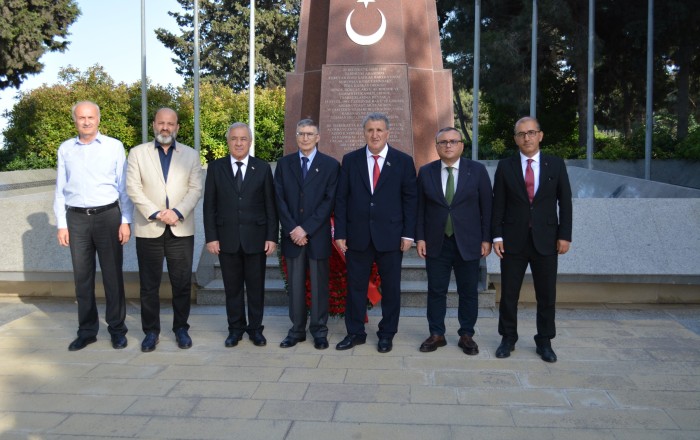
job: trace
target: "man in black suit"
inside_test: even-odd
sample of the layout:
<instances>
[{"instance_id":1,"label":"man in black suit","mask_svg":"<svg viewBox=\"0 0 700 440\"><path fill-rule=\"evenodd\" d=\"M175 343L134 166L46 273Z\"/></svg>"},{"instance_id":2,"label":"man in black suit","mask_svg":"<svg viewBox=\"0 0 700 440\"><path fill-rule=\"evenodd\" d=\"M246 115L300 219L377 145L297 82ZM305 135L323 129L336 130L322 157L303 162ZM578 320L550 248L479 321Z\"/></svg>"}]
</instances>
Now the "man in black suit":
<instances>
[{"instance_id":1,"label":"man in black suit","mask_svg":"<svg viewBox=\"0 0 700 440\"><path fill-rule=\"evenodd\" d=\"M532 117L523 117L515 125L515 141L520 151L519 155L499 161L495 175L492 231L495 252L501 260L501 300L499 310L499 333L503 339L496 352L496 358L508 358L518 339L517 328L517 309L521 286L527 266L531 268L537 304L537 319L536 352L546 362L556 362L557 358L551 346L551 341L555 336L555 310L558 255L564 254L569 250L572 237L572 194L565 164L561 158L540 153L539 145L544 137L537 120Z\"/></svg>"},{"instance_id":2,"label":"man in black suit","mask_svg":"<svg viewBox=\"0 0 700 440\"><path fill-rule=\"evenodd\" d=\"M379 113L370 113L364 118L363 125L366 146L343 156L336 198L335 217L335 239L340 250L346 253L348 285L345 319L347 335L335 348L339 350L349 349L366 341L364 321L366 315L368 286L372 265L376 261L381 279L382 307L382 318L378 326L378 352L383 353L391 352L393 336L397 333L400 310L400 295L401 265L403 253L411 247L415 233L417 202L415 165L412 158L387 144L389 133L389 121L386 115Z\"/></svg>"},{"instance_id":3,"label":"man in black suit","mask_svg":"<svg viewBox=\"0 0 700 440\"><path fill-rule=\"evenodd\" d=\"M461 157L464 148L461 133L452 126L439 130L436 136L437 153L440 159L420 167L418 178L418 212L416 234L418 255L426 260L428 283L427 316L430 334L420 347L420 352L431 352L446 345L445 332L445 322L447 294L451 271L455 274L458 296L459 346L465 354L476 355L479 351L473 336L478 313L478 284L480 259L491 252L491 229L492 187L486 168L480 163Z\"/></svg>"},{"instance_id":4,"label":"man in black suit","mask_svg":"<svg viewBox=\"0 0 700 440\"><path fill-rule=\"evenodd\" d=\"M203 211L206 246L208 251L219 256L225 291L229 334L225 342L226 347L235 347L245 331L256 346L266 346L262 323L264 300L264 284L266 257L275 252L278 233L278 222L275 204L274 186L271 169L268 163L249 155L252 138L251 130L246 124L238 122L230 125L226 135L230 156L209 163L205 184ZM244 283L247 296L248 318L246 323L244 292Z\"/></svg>"},{"instance_id":5,"label":"man in black suit","mask_svg":"<svg viewBox=\"0 0 700 440\"><path fill-rule=\"evenodd\" d=\"M318 151L319 132L316 123L310 119L303 119L297 124L296 139L298 151L280 159L275 170L274 182L277 205L281 226L281 250L286 260L289 292L289 314L292 324L287 336L279 345L284 349L306 340L306 274L308 268L311 287L311 308L309 330L314 339L315 349L325 349L329 346L327 338L327 324L329 305L329 264L332 242L330 219L334 204L340 164L333 158Z\"/></svg>"}]
</instances>

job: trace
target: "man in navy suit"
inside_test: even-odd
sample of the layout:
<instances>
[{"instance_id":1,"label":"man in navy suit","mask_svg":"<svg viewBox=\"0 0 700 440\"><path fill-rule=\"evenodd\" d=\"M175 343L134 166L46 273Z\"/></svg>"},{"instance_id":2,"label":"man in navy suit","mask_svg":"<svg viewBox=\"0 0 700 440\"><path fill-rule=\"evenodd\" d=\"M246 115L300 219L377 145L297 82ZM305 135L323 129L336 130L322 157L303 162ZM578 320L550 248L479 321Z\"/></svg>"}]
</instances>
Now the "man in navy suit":
<instances>
[{"instance_id":1,"label":"man in navy suit","mask_svg":"<svg viewBox=\"0 0 700 440\"><path fill-rule=\"evenodd\" d=\"M275 252L278 234L278 220L276 211L273 178L270 165L266 162L249 155L252 139L251 129L245 124L238 122L230 126L226 134L230 155L211 162L208 167L203 204L204 230L207 250L219 257L225 292L229 334L225 341L225 347L235 347L242 338L243 333L248 333L250 339L257 347L266 345L262 322L263 316L266 257ZM248 321L245 314L244 284L247 298Z\"/></svg>"},{"instance_id":2,"label":"man in navy suit","mask_svg":"<svg viewBox=\"0 0 700 440\"><path fill-rule=\"evenodd\" d=\"M445 332L446 301L450 275L454 269L459 299L458 318L460 326L458 333L460 337L458 344L465 354L476 355L479 351L473 336L478 313L478 283L480 258L488 255L491 251L490 227L492 202L492 186L486 169L482 164L461 157L464 148L461 133L452 126L439 130L436 136L437 153L440 159L422 166L418 175L418 210L416 234L418 256L426 260L428 283L427 316L430 334L420 347L420 352L431 352L446 345Z\"/></svg>"},{"instance_id":3,"label":"man in navy suit","mask_svg":"<svg viewBox=\"0 0 700 440\"><path fill-rule=\"evenodd\" d=\"M382 318L378 326L378 352L383 353L391 352L393 336L397 333L400 310L400 292L402 254L412 246L415 231L417 206L415 166L412 157L387 145L390 127L388 117L381 113L370 113L364 118L363 127L366 146L343 156L336 198L335 217L335 240L340 250L346 253L348 285L345 319L347 335L335 348L339 350L347 350L366 341L364 321L366 315L368 286L372 265L376 261L381 279L382 307Z\"/></svg>"},{"instance_id":4,"label":"man in navy suit","mask_svg":"<svg viewBox=\"0 0 700 440\"><path fill-rule=\"evenodd\" d=\"M492 231L495 253L501 260L501 299L499 309L499 333L503 338L496 352L496 358L508 358L518 339L517 326L517 309L521 286L527 266L531 268L537 304L536 326L538 332L535 336L536 352L546 362L556 362L557 358L551 346L551 341L555 336L555 310L558 255L564 254L569 250L572 237L572 194L565 164L561 158L540 153L539 145L543 138L539 123L534 117L524 117L516 122L514 139L519 148L519 154L499 161L494 180L494 200L492 222Z\"/></svg>"},{"instance_id":5,"label":"man in navy suit","mask_svg":"<svg viewBox=\"0 0 700 440\"><path fill-rule=\"evenodd\" d=\"M274 180L277 205L281 226L281 250L286 260L289 292L289 314L292 325L287 336L279 345L284 349L306 340L307 311L306 306L306 274L308 268L311 287L311 308L309 330L314 339L314 348L319 349L328 349L327 326L329 303L329 259L331 254L332 240L330 218L334 204L340 165L337 160L318 151L319 132L317 124L312 119L303 119L297 123L296 138L298 151L279 159L275 172Z\"/></svg>"}]
</instances>

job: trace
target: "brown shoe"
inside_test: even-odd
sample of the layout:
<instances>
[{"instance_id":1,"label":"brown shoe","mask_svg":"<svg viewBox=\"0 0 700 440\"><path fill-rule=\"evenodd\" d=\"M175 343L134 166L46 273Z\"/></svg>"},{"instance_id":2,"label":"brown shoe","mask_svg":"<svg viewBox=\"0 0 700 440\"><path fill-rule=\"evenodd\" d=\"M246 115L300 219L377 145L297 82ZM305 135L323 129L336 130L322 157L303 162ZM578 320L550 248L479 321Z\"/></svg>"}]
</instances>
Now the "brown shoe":
<instances>
[{"instance_id":1,"label":"brown shoe","mask_svg":"<svg viewBox=\"0 0 700 440\"><path fill-rule=\"evenodd\" d=\"M436 351L438 347L442 347L446 345L446 341L444 335L432 335L424 341L421 345L419 349L422 352L431 352Z\"/></svg>"},{"instance_id":2,"label":"brown shoe","mask_svg":"<svg viewBox=\"0 0 700 440\"><path fill-rule=\"evenodd\" d=\"M464 335L460 337L458 344L459 347L462 348L464 353L468 355L475 355L479 353L478 346L471 336Z\"/></svg>"}]
</instances>

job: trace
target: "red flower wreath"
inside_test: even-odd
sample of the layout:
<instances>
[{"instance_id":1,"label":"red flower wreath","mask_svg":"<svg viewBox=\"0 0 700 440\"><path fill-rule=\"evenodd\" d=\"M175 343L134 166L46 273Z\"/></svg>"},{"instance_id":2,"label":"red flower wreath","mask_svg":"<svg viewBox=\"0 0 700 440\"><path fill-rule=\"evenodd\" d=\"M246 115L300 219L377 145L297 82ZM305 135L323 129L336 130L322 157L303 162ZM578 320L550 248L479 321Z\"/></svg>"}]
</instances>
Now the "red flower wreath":
<instances>
[{"instance_id":1,"label":"red flower wreath","mask_svg":"<svg viewBox=\"0 0 700 440\"><path fill-rule=\"evenodd\" d=\"M343 317L345 312L347 292L347 274L345 256L337 247L332 236L332 251L329 263L329 312L330 316ZM381 298L380 287L381 281L376 264L374 263L371 270L368 288L368 308L371 308L378 303ZM311 286L308 269L306 275L306 301L307 309L311 308ZM286 260L280 253L280 266L283 272L286 285L288 278ZM333 218L331 218L331 224L333 227Z\"/></svg>"}]
</instances>

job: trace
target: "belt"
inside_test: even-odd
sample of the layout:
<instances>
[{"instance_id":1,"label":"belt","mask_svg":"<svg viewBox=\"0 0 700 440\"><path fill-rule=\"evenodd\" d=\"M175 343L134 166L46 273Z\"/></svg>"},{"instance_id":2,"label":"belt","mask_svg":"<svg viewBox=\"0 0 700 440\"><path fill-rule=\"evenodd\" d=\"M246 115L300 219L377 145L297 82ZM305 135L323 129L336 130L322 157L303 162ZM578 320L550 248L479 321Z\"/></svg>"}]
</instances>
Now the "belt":
<instances>
[{"instance_id":1,"label":"belt","mask_svg":"<svg viewBox=\"0 0 700 440\"><path fill-rule=\"evenodd\" d=\"M77 207L66 206L66 210L69 211L80 213L88 215L95 215L109 210L118 206L118 200L110 204L96 207L85 208Z\"/></svg>"}]
</instances>

